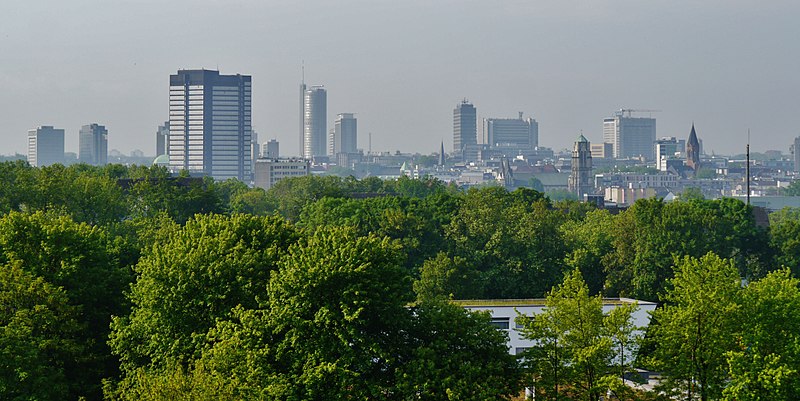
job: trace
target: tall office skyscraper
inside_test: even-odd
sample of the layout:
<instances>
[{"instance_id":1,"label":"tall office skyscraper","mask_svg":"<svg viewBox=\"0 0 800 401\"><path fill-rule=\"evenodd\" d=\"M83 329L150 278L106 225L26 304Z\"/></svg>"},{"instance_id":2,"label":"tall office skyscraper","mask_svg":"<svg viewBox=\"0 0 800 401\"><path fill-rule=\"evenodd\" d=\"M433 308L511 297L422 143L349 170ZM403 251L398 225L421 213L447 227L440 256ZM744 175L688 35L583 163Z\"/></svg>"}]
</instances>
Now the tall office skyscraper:
<instances>
[{"instance_id":1,"label":"tall office skyscraper","mask_svg":"<svg viewBox=\"0 0 800 401\"><path fill-rule=\"evenodd\" d=\"M656 137L656 120L653 118L645 118L631 117L630 110L623 109L615 113L613 117L605 118L603 125L603 141L606 143L611 143L613 147L613 154L615 158L627 158L644 156L647 160L654 160L654 144Z\"/></svg>"},{"instance_id":2,"label":"tall office skyscraper","mask_svg":"<svg viewBox=\"0 0 800 401\"><path fill-rule=\"evenodd\" d=\"M453 110L454 122L453 127L454 133L453 151L458 154L462 154L466 146L477 144L477 115L476 108L465 99Z\"/></svg>"},{"instance_id":3,"label":"tall office skyscraper","mask_svg":"<svg viewBox=\"0 0 800 401\"><path fill-rule=\"evenodd\" d=\"M589 141L581 134L574 144L572 154L571 173L568 179L568 183L569 191L575 194L580 198L585 194L589 194L593 192L592 175L592 162L591 147Z\"/></svg>"},{"instance_id":4,"label":"tall office skyscraper","mask_svg":"<svg viewBox=\"0 0 800 401\"><path fill-rule=\"evenodd\" d=\"M38 167L64 162L64 129L56 129L52 126L42 126L28 131L28 151L27 158L28 162L31 166Z\"/></svg>"},{"instance_id":5,"label":"tall office skyscraper","mask_svg":"<svg viewBox=\"0 0 800 401\"><path fill-rule=\"evenodd\" d=\"M355 118L353 113L342 113L337 115L334 126L334 132L331 156L335 156L340 153L357 153L357 119Z\"/></svg>"},{"instance_id":6,"label":"tall office skyscraper","mask_svg":"<svg viewBox=\"0 0 800 401\"><path fill-rule=\"evenodd\" d=\"M518 118L514 119L487 118L483 120L483 135L485 143L493 147L506 147L517 148L523 150L532 150L538 146L538 124L535 119L531 118L524 119L521 111Z\"/></svg>"},{"instance_id":7,"label":"tall office skyscraper","mask_svg":"<svg viewBox=\"0 0 800 401\"><path fill-rule=\"evenodd\" d=\"M304 126L302 141L301 156L306 159L311 159L315 156L323 156L327 154L326 142L327 126L327 93L323 86L312 86L304 91L304 111L303 116Z\"/></svg>"},{"instance_id":8,"label":"tall office skyscraper","mask_svg":"<svg viewBox=\"0 0 800 401\"><path fill-rule=\"evenodd\" d=\"M107 164L107 157L108 153L107 146L107 141L108 131L104 126L94 123L82 126L79 135L79 162L97 166L101 166Z\"/></svg>"},{"instance_id":9,"label":"tall office skyscraper","mask_svg":"<svg viewBox=\"0 0 800 401\"><path fill-rule=\"evenodd\" d=\"M156 133L156 156L164 155L168 155L168 149L169 125L169 121L165 121L164 125L160 125Z\"/></svg>"},{"instance_id":10,"label":"tall office skyscraper","mask_svg":"<svg viewBox=\"0 0 800 401\"><path fill-rule=\"evenodd\" d=\"M185 170L210 176L218 180L233 178L248 182L252 179L251 144L251 77L247 75L220 75L218 71L208 70L180 70L170 77L169 165L173 171Z\"/></svg>"}]
</instances>

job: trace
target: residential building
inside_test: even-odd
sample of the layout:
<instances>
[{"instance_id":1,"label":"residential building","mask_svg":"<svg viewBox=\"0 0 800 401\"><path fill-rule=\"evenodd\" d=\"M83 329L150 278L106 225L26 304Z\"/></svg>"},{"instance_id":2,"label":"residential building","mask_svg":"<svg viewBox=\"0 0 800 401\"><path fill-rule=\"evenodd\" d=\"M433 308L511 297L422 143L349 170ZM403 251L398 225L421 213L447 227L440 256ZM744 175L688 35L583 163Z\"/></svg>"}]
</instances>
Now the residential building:
<instances>
[{"instance_id":1,"label":"residential building","mask_svg":"<svg viewBox=\"0 0 800 401\"><path fill-rule=\"evenodd\" d=\"M340 153L357 153L357 119L355 118L353 113L341 113L337 115L334 126L334 131L331 156L334 156Z\"/></svg>"},{"instance_id":2,"label":"residential building","mask_svg":"<svg viewBox=\"0 0 800 401\"><path fill-rule=\"evenodd\" d=\"M515 119L511 118L506 119L498 118L487 118L483 119L482 131L482 139L491 147L506 147L520 150L521 151L535 149L538 145L538 124L534 118L523 118L523 113L519 112L519 117Z\"/></svg>"},{"instance_id":3,"label":"residential building","mask_svg":"<svg viewBox=\"0 0 800 401\"><path fill-rule=\"evenodd\" d=\"M303 130L301 156L306 159L312 159L317 156L323 156L327 155L326 143L327 123L327 92L323 86L312 86L304 91L304 95Z\"/></svg>"},{"instance_id":4,"label":"residential building","mask_svg":"<svg viewBox=\"0 0 800 401\"><path fill-rule=\"evenodd\" d=\"M79 133L79 162L97 166L101 166L107 164L108 153L107 142L108 131L104 126L93 123L91 124L82 126Z\"/></svg>"},{"instance_id":5,"label":"residential building","mask_svg":"<svg viewBox=\"0 0 800 401\"><path fill-rule=\"evenodd\" d=\"M164 124L159 126L156 135L156 156L164 155L168 155L169 127L169 121L165 121Z\"/></svg>"},{"instance_id":6,"label":"residential building","mask_svg":"<svg viewBox=\"0 0 800 401\"><path fill-rule=\"evenodd\" d=\"M568 190L577 195L580 200L586 194L592 194L594 190L592 179L592 158L589 141L581 134L575 143L572 151L571 172L568 182Z\"/></svg>"},{"instance_id":7,"label":"residential building","mask_svg":"<svg viewBox=\"0 0 800 401\"><path fill-rule=\"evenodd\" d=\"M654 144L656 137L656 120L653 118L647 118L631 117L631 110L622 109L615 113L613 117L605 118L603 125L603 142L612 144L614 157L618 159L625 158L637 158L642 157L647 160L654 160Z\"/></svg>"},{"instance_id":8,"label":"residential building","mask_svg":"<svg viewBox=\"0 0 800 401\"><path fill-rule=\"evenodd\" d=\"M275 159L259 158L255 164L255 186L267 190L284 178L297 177L310 175L311 161L304 159Z\"/></svg>"},{"instance_id":9,"label":"residential building","mask_svg":"<svg viewBox=\"0 0 800 401\"><path fill-rule=\"evenodd\" d=\"M477 149L477 115L476 108L465 99L453 110L454 121L453 126L454 138L454 142L453 150L455 154L464 157L465 148L469 147ZM470 155L478 153L476 151L469 151ZM465 161L468 159L465 156Z\"/></svg>"},{"instance_id":10,"label":"residential building","mask_svg":"<svg viewBox=\"0 0 800 401\"><path fill-rule=\"evenodd\" d=\"M57 129L52 126L42 126L28 131L28 149L27 160L30 165L36 167L40 167L64 162L64 129Z\"/></svg>"},{"instance_id":11,"label":"residential building","mask_svg":"<svg viewBox=\"0 0 800 401\"><path fill-rule=\"evenodd\" d=\"M187 170L192 173L210 176L217 180L236 178L245 182L252 181L251 141L252 133L251 76L238 74L234 75L222 75L216 70L180 70L175 74L170 76L170 111L168 148L170 169L174 171Z\"/></svg>"}]
</instances>

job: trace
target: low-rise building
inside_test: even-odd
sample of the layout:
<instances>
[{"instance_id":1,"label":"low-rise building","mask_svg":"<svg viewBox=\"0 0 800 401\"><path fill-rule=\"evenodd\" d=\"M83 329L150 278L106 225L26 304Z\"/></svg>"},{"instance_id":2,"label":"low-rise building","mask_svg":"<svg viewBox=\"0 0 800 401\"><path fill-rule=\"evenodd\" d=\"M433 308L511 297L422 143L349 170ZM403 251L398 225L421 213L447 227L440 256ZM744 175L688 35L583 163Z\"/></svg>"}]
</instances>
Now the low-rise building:
<instances>
[{"instance_id":1,"label":"low-rise building","mask_svg":"<svg viewBox=\"0 0 800 401\"><path fill-rule=\"evenodd\" d=\"M263 158L256 160L255 166L255 186L267 190L273 186L279 181L285 178L306 176L310 174L311 165L310 161L303 159L269 159Z\"/></svg>"}]
</instances>

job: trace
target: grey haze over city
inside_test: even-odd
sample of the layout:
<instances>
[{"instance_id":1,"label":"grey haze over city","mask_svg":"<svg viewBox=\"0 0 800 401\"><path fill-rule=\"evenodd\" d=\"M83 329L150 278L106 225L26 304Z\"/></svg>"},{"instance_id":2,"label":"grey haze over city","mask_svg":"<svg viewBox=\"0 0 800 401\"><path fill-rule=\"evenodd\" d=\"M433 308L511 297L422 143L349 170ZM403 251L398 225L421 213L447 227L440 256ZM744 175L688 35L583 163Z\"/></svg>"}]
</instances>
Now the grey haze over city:
<instances>
[{"instance_id":1,"label":"grey haze over city","mask_svg":"<svg viewBox=\"0 0 800 401\"><path fill-rule=\"evenodd\" d=\"M691 1L449 1L381 1L369 0L311 1L201 0L187 1L123 0L2 1L0 10L0 154L26 153L26 130L44 124L66 129L66 151L76 151L79 127L96 121L109 129L108 148L128 153L135 148L154 155L155 130L168 118L168 77L179 69L217 69L224 74L247 74L253 77L253 124L261 142L277 138L284 154L297 154L299 87L303 62L306 84L323 84L328 90L328 127L338 113L357 113L360 148L367 149L370 131L373 150L433 153L443 140L447 151L452 147L453 108L465 97L477 107L479 117L516 117L519 110L539 121L540 145L560 149L570 146L581 131L592 142L602 142L602 120L620 108L657 109L657 136L687 137L693 121L708 153L743 154L748 128L752 133L753 150L779 149L786 153L793 138L800 134L797 118L800 107L800 2L783 0L762 2L731 0Z\"/></svg>"}]
</instances>

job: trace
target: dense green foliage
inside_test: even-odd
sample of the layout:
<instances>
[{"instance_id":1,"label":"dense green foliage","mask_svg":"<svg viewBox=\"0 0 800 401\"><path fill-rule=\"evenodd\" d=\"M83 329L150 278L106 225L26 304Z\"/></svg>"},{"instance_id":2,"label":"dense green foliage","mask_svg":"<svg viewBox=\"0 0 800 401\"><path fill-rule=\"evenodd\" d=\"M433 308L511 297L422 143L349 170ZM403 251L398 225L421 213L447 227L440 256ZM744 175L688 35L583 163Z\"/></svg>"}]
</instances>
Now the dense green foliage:
<instances>
[{"instance_id":1,"label":"dense green foliage","mask_svg":"<svg viewBox=\"0 0 800 401\"><path fill-rule=\"evenodd\" d=\"M283 180L267 192L238 182L170 175L164 168L77 165L30 168L24 161L0 162L0 358L0 398L5 399L296 399L503 399L519 394L522 368L507 352L505 334L490 327L487 315L470 313L449 303L449 299L548 297L549 313L525 323L530 336L562 348L531 350L526 376L537 378L542 395L596 399L608 389L625 398L619 379L633 363L622 350L638 350L627 310L598 310L599 297L627 296L661 303L638 363L668 371L670 391L693 391L706 399L790 399L798 397L800 354L797 275L800 270L800 211L774 212L770 228L756 226L752 208L734 199L707 200L694 196L674 202L646 199L615 215L572 200L557 201L535 190L489 187L464 191L433 179L384 181L377 178L306 177ZM701 323L715 339L692 348L691 330ZM570 317L579 316L586 325L577 331Z\"/></svg>"}]
</instances>

